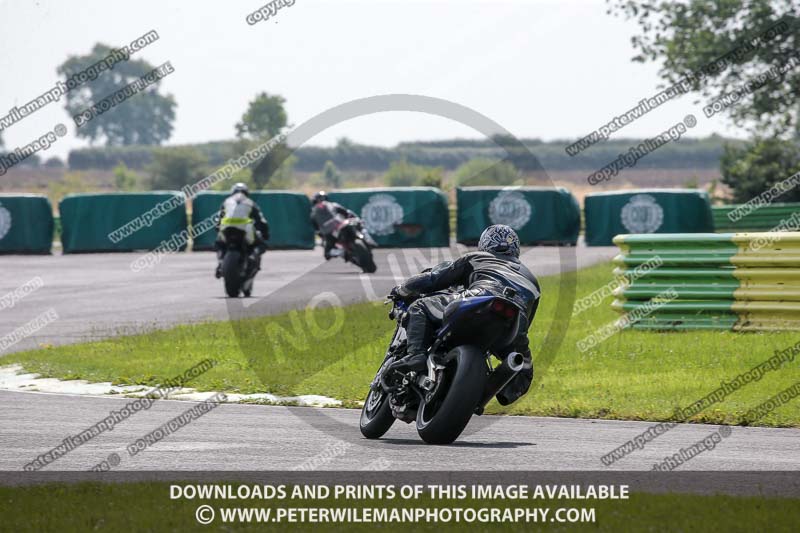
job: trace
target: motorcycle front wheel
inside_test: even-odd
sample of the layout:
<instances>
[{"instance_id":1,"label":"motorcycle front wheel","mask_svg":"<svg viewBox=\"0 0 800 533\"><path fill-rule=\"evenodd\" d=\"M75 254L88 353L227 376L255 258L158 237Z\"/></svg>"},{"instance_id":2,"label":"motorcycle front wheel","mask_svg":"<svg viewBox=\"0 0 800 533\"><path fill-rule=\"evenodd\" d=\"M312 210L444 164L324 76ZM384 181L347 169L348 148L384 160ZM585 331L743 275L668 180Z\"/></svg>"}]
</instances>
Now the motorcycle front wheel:
<instances>
[{"instance_id":1,"label":"motorcycle front wheel","mask_svg":"<svg viewBox=\"0 0 800 533\"><path fill-rule=\"evenodd\" d=\"M488 370L483 352L474 346L459 346L453 350L458 352L439 374L436 386L421 403L417 413L416 424L417 431L422 440L430 444L450 444L461 434L471 418L481 398L486 385Z\"/></svg>"},{"instance_id":2,"label":"motorcycle front wheel","mask_svg":"<svg viewBox=\"0 0 800 533\"><path fill-rule=\"evenodd\" d=\"M395 419L391 411L389 396L382 388L377 387L377 390L370 389L363 406L360 419L360 429L363 436L369 439L377 439L384 435L394 423ZM385 363L378 372L379 375L383 370Z\"/></svg>"},{"instance_id":3,"label":"motorcycle front wheel","mask_svg":"<svg viewBox=\"0 0 800 533\"><path fill-rule=\"evenodd\" d=\"M360 239L354 240L352 254L357 265L361 268L364 273L374 273L377 269L371 251L364 241Z\"/></svg>"}]
</instances>

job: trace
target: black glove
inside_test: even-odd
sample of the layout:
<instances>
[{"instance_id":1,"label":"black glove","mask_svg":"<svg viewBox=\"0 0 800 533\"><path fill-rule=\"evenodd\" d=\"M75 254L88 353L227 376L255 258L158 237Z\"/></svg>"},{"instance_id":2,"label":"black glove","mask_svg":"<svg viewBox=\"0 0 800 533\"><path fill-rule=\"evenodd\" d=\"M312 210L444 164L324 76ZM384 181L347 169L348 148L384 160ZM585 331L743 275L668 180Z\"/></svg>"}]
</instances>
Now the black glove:
<instances>
[{"instance_id":1,"label":"black glove","mask_svg":"<svg viewBox=\"0 0 800 533\"><path fill-rule=\"evenodd\" d=\"M389 299L397 301L402 301L405 303L409 303L415 299L414 295L408 291L404 289L402 285L398 285L392 289L389 295Z\"/></svg>"},{"instance_id":2,"label":"black glove","mask_svg":"<svg viewBox=\"0 0 800 533\"><path fill-rule=\"evenodd\" d=\"M399 292L400 286L396 286L391 289L390 293L387 298L394 301L398 300L402 300L402 299L399 294Z\"/></svg>"}]
</instances>

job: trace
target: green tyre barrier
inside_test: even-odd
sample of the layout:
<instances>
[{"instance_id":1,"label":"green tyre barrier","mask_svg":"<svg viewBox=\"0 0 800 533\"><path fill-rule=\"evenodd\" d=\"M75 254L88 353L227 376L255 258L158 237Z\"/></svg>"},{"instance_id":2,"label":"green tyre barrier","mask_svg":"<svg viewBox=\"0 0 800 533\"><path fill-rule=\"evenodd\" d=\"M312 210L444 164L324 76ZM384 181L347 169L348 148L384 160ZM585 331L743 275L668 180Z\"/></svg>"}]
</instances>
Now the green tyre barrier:
<instances>
[{"instance_id":1,"label":"green tyre barrier","mask_svg":"<svg viewBox=\"0 0 800 533\"><path fill-rule=\"evenodd\" d=\"M369 233L380 247L449 247L449 218L447 198L439 189L428 187L400 187L396 188L352 189L340 190L329 193L330 200L336 202L353 211L362 218Z\"/></svg>"},{"instance_id":2,"label":"green tyre barrier","mask_svg":"<svg viewBox=\"0 0 800 533\"><path fill-rule=\"evenodd\" d=\"M614 237L619 234L690 233L714 232L714 227L709 198L706 192L693 189L644 189L628 191L612 191L587 195L584 200L585 230L586 244L590 246L610 246Z\"/></svg>"},{"instance_id":3,"label":"green tyre barrier","mask_svg":"<svg viewBox=\"0 0 800 533\"><path fill-rule=\"evenodd\" d=\"M270 238L267 243L269 249L313 249L315 244L313 227L310 222L310 202L307 196L301 193L292 191L252 191L250 196L260 208L270 227ZM224 200L229 196L228 192L205 191L198 194L192 199L191 227L200 227L203 221L217 215ZM194 236L193 251L212 250L216 237L216 231L212 229Z\"/></svg>"},{"instance_id":4,"label":"green tyre barrier","mask_svg":"<svg viewBox=\"0 0 800 533\"><path fill-rule=\"evenodd\" d=\"M121 252L143 250L153 250L167 243L177 243L169 249L184 250L188 239L188 229L185 200L182 193L173 191L156 191L144 193L73 194L65 197L59 204L62 232L61 238L64 253L108 252Z\"/></svg>"},{"instance_id":5,"label":"green tyre barrier","mask_svg":"<svg viewBox=\"0 0 800 533\"><path fill-rule=\"evenodd\" d=\"M25 194L1 194L0 199L0 254L49 254L51 250L54 230L54 221L51 204L47 198L41 195Z\"/></svg>"},{"instance_id":6,"label":"green tyre barrier","mask_svg":"<svg viewBox=\"0 0 800 533\"><path fill-rule=\"evenodd\" d=\"M472 245L476 244L483 230L491 224L506 224L516 231L523 245L554 244L559 245L576 245L580 228L580 209L576 199L565 188L541 187L465 187L456 189L457 205L457 242Z\"/></svg>"}]
</instances>

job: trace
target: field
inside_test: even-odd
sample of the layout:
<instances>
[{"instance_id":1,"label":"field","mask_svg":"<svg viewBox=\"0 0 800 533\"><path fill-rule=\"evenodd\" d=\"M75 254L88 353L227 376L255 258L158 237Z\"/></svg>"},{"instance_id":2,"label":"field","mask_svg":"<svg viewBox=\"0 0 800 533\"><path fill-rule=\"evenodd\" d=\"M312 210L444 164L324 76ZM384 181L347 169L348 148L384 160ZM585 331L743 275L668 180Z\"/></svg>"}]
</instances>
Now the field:
<instances>
[{"instance_id":1,"label":"field","mask_svg":"<svg viewBox=\"0 0 800 533\"><path fill-rule=\"evenodd\" d=\"M675 169L671 168L634 168L623 170L619 176L605 183L594 186L588 185L586 178L595 169L575 170L549 170L547 177L530 174L522 174L522 183L532 185L548 185L552 183L570 190L582 205L584 195L600 191L639 188L678 188L693 184L704 189L720 177L718 168ZM70 171L64 168L37 168L21 167L10 169L0 184L0 193L31 193L46 194L55 205L68 192L112 192L116 190L112 170ZM346 172L343 187L385 187L381 173L372 172ZM296 172L293 176L292 188L309 194L321 188L329 188L312 172ZM444 189L450 192L450 201L455 202L454 186L451 180L451 172L445 172ZM142 183L138 189L145 190L147 172L139 171ZM723 187L717 187L717 193L723 196L727 194Z\"/></svg>"},{"instance_id":2,"label":"field","mask_svg":"<svg viewBox=\"0 0 800 533\"><path fill-rule=\"evenodd\" d=\"M216 359L219 365L189 384L197 389L247 393L268 392L279 395L318 394L336 398L351 406L362 400L387 344L394 324L386 318L386 308L377 303L364 303L342 308L322 308L240 321L185 325L158 332L12 354L4 358L4 363L21 363L25 369L50 377L131 384L154 385L180 373L206 357ZM542 279L543 301L531 331L537 377L530 394L506 409L492 402L487 411L504 414L640 420L671 420L676 407L687 407L718 388L722 380L729 381L796 342L796 335L788 332L746 334L714 331L663 333L625 330L582 354L575 345L598 328L613 321L617 315L609 309L610 298L569 320L566 337L547 366L548 354L539 353L545 332L554 324L558 277ZM744 413L800 379L797 360L744 387L689 419L693 422L747 424ZM578 272L577 297L587 295L610 281L611 264L606 263ZM767 426L800 427L800 402L788 402L754 424ZM556 325L565 325L565 316Z\"/></svg>"}]
</instances>

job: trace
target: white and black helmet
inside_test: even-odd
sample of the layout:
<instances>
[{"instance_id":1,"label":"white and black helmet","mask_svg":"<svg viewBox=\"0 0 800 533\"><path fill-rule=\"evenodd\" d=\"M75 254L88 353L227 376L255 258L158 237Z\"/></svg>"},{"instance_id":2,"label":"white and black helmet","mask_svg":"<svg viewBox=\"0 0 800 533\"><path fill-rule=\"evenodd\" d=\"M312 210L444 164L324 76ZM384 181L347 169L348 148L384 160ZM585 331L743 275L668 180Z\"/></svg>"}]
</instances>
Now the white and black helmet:
<instances>
[{"instance_id":1,"label":"white and black helmet","mask_svg":"<svg viewBox=\"0 0 800 533\"><path fill-rule=\"evenodd\" d=\"M498 224L487 227L482 233L479 240L478 245L479 250L496 254L512 256L519 259L520 251L520 243L519 238L515 231L507 225Z\"/></svg>"},{"instance_id":2,"label":"white and black helmet","mask_svg":"<svg viewBox=\"0 0 800 533\"><path fill-rule=\"evenodd\" d=\"M239 182L233 186L231 190L231 194L235 194L236 193L241 192L248 196L249 196L249 189L248 187L245 183Z\"/></svg>"}]
</instances>

